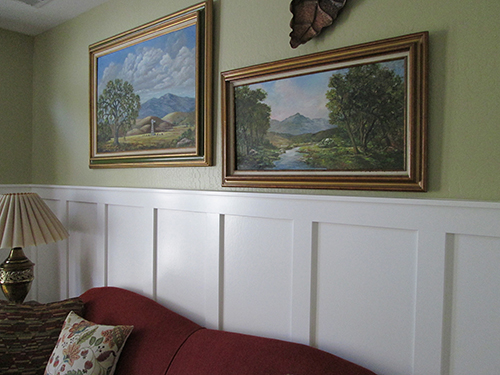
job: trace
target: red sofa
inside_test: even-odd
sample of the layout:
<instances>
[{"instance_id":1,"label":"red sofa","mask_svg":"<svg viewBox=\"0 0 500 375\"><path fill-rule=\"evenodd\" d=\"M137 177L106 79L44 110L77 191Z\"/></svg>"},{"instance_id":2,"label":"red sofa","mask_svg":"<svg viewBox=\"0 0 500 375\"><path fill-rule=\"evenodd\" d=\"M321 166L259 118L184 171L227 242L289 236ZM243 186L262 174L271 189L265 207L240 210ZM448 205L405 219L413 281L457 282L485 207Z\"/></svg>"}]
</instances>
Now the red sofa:
<instances>
[{"instance_id":1,"label":"red sofa","mask_svg":"<svg viewBox=\"0 0 500 375\"><path fill-rule=\"evenodd\" d=\"M260 375L375 375L371 371L326 352L304 345L272 339L207 329L171 311L150 299L130 291L113 287L92 288L80 296L85 305L85 318L96 323L110 325L134 325L134 329L128 340L120 357L115 375Z\"/></svg>"}]
</instances>

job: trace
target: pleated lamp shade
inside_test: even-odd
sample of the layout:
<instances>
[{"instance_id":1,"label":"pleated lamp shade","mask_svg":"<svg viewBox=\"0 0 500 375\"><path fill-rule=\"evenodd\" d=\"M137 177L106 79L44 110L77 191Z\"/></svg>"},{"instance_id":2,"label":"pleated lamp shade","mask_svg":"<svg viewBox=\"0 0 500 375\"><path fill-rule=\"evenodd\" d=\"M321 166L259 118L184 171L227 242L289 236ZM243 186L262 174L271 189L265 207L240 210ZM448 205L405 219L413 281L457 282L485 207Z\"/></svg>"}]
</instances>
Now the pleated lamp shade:
<instances>
[{"instance_id":1,"label":"pleated lamp shade","mask_svg":"<svg viewBox=\"0 0 500 375\"><path fill-rule=\"evenodd\" d=\"M51 243L70 237L63 225L37 193L15 193L13 194L5 194L0 197L0 248L10 248L32 246Z\"/></svg>"},{"instance_id":2,"label":"pleated lamp shade","mask_svg":"<svg viewBox=\"0 0 500 375\"><path fill-rule=\"evenodd\" d=\"M0 195L0 248L11 248L10 254L0 266L0 285L4 294L11 303L22 303L29 292L34 276L34 264L24 254L23 247L47 244L68 238L69 234L55 215L40 197L35 193L16 193Z\"/></svg>"}]
</instances>

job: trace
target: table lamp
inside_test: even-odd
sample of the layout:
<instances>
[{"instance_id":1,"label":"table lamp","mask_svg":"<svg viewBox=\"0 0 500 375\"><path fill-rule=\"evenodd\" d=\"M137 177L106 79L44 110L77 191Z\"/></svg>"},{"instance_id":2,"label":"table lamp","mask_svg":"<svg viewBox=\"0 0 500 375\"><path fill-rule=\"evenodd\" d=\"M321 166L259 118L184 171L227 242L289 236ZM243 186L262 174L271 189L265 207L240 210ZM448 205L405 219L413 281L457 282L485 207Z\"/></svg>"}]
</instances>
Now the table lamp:
<instances>
[{"instance_id":1,"label":"table lamp","mask_svg":"<svg viewBox=\"0 0 500 375\"><path fill-rule=\"evenodd\" d=\"M29 291L34 277L34 264L24 254L23 247L47 244L68 238L69 234L62 224L38 194L34 193L14 193L0 195L0 249L7 248L11 249L9 256L0 266L0 283L3 293L10 302L17 303L22 303Z\"/></svg>"}]
</instances>

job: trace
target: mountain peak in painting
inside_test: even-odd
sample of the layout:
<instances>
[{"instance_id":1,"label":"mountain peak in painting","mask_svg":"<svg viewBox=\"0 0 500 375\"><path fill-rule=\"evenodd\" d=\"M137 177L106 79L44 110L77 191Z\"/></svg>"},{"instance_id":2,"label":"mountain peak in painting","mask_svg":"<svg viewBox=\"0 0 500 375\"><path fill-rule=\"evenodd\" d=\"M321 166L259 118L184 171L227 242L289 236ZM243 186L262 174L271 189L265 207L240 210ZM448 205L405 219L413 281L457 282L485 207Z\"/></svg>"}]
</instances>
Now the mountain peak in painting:
<instances>
[{"instance_id":1,"label":"mountain peak in painting","mask_svg":"<svg viewBox=\"0 0 500 375\"><path fill-rule=\"evenodd\" d=\"M270 132L289 134L294 135L306 134L311 133L313 134L325 130L330 129L336 127L329 123L328 119L324 118L318 118L312 119L303 115L299 113L297 113L281 121L275 120L271 120Z\"/></svg>"},{"instance_id":2,"label":"mountain peak in painting","mask_svg":"<svg viewBox=\"0 0 500 375\"><path fill-rule=\"evenodd\" d=\"M196 101L195 103L195 98L183 97L178 96L170 93L168 93L159 98L153 98L149 100L142 104L139 113L139 118L144 118L148 116L155 116L162 118L168 114L174 112L191 112L195 111Z\"/></svg>"}]
</instances>

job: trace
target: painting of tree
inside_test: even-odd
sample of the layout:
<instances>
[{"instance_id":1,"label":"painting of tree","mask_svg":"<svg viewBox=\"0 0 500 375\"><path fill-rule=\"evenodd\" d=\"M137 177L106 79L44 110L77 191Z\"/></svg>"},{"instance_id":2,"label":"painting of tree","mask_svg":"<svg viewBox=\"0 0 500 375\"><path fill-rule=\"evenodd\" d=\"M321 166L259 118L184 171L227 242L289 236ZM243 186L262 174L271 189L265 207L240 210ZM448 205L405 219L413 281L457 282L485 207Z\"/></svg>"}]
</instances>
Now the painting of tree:
<instances>
[{"instance_id":1,"label":"painting of tree","mask_svg":"<svg viewBox=\"0 0 500 375\"><path fill-rule=\"evenodd\" d=\"M379 63L355 66L344 71L332 74L329 81L329 91L325 94L328 100L329 118L330 122L339 126L348 136L352 149L353 154L357 155L361 154L382 157L384 153L400 156L393 160L398 165L384 165L384 169L404 169L405 106L405 88L403 78L392 69Z\"/></svg>"},{"instance_id":2,"label":"painting of tree","mask_svg":"<svg viewBox=\"0 0 500 375\"><path fill-rule=\"evenodd\" d=\"M105 142L112 136L114 140L113 142L115 146L119 146L119 136L121 132L126 133L135 122L139 112L140 106L140 99L139 95L135 94L133 86L129 82L118 79L112 81L108 81L103 93L99 96L97 104L97 116L98 128L101 132L101 139L98 140L98 148L100 143Z\"/></svg>"},{"instance_id":3,"label":"painting of tree","mask_svg":"<svg viewBox=\"0 0 500 375\"><path fill-rule=\"evenodd\" d=\"M270 118L271 108L266 104L262 102L266 97L267 93L261 89L252 90L247 86L243 86L235 89L235 108L237 120L236 124L237 142L237 162L240 168L251 169L257 169L264 168L270 164L266 156L267 154L266 149L273 147L266 139L270 126Z\"/></svg>"},{"instance_id":4,"label":"painting of tree","mask_svg":"<svg viewBox=\"0 0 500 375\"><path fill-rule=\"evenodd\" d=\"M357 66L349 69L344 73L335 73L331 76L329 84L330 89L326 94L328 100L327 107L330 112L330 122L339 126L348 134L354 154L367 153L371 150L383 151L390 148L404 152L404 104L405 100L403 79L392 70L385 68L380 64L370 64Z\"/></svg>"}]
</instances>

